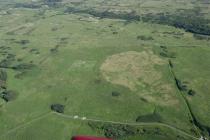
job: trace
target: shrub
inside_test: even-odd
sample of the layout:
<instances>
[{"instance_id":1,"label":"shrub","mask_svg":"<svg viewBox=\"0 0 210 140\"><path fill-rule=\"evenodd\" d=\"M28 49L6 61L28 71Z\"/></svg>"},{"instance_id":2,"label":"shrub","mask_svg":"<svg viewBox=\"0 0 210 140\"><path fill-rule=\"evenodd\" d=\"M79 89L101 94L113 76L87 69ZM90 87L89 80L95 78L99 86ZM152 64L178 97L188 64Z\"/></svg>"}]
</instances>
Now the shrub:
<instances>
[{"instance_id":1,"label":"shrub","mask_svg":"<svg viewBox=\"0 0 210 140\"><path fill-rule=\"evenodd\" d=\"M56 48L51 48L50 51L51 52L53 53L58 52L58 49Z\"/></svg>"},{"instance_id":2,"label":"shrub","mask_svg":"<svg viewBox=\"0 0 210 140\"><path fill-rule=\"evenodd\" d=\"M112 96L116 97L120 96L120 93L115 91L113 91L112 94Z\"/></svg>"},{"instance_id":3,"label":"shrub","mask_svg":"<svg viewBox=\"0 0 210 140\"><path fill-rule=\"evenodd\" d=\"M155 40L153 38L149 36L149 37L141 35L140 35L136 37L138 38L136 39L141 40L148 41L151 40Z\"/></svg>"},{"instance_id":4,"label":"shrub","mask_svg":"<svg viewBox=\"0 0 210 140\"><path fill-rule=\"evenodd\" d=\"M176 85L179 90L182 91L187 91L187 87L184 83L183 85L183 81L182 83L179 79L175 78Z\"/></svg>"},{"instance_id":5,"label":"shrub","mask_svg":"<svg viewBox=\"0 0 210 140\"><path fill-rule=\"evenodd\" d=\"M28 40L19 40L21 41L16 41L16 43L23 45L25 45L31 42Z\"/></svg>"},{"instance_id":6,"label":"shrub","mask_svg":"<svg viewBox=\"0 0 210 140\"><path fill-rule=\"evenodd\" d=\"M3 59L0 63L0 67L3 68L8 68L11 63L11 61L7 59Z\"/></svg>"},{"instance_id":7,"label":"shrub","mask_svg":"<svg viewBox=\"0 0 210 140\"><path fill-rule=\"evenodd\" d=\"M197 93L193 90L191 88L188 92L188 95L193 96Z\"/></svg>"},{"instance_id":8,"label":"shrub","mask_svg":"<svg viewBox=\"0 0 210 140\"><path fill-rule=\"evenodd\" d=\"M174 67L172 62L173 61L169 60L169 65L172 69Z\"/></svg>"},{"instance_id":9,"label":"shrub","mask_svg":"<svg viewBox=\"0 0 210 140\"><path fill-rule=\"evenodd\" d=\"M50 110L60 113L64 113L64 110L65 106L60 104L52 104L50 108L52 109Z\"/></svg>"},{"instance_id":10,"label":"shrub","mask_svg":"<svg viewBox=\"0 0 210 140\"><path fill-rule=\"evenodd\" d=\"M16 99L17 95L18 94L14 91L8 90L10 91L5 91L1 93L1 95L2 99L3 99L7 102L11 101Z\"/></svg>"},{"instance_id":11,"label":"shrub","mask_svg":"<svg viewBox=\"0 0 210 140\"><path fill-rule=\"evenodd\" d=\"M35 65L33 64L22 63L24 64L20 64L12 67L12 69L21 71L25 70L29 70L35 67Z\"/></svg>"},{"instance_id":12,"label":"shrub","mask_svg":"<svg viewBox=\"0 0 210 140\"><path fill-rule=\"evenodd\" d=\"M7 72L5 70L1 69L0 70L0 80L6 82L7 78Z\"/></svg>"},{"instance_id":13,"label":"shrub","mask_svg":"<svg viewBox=\"0 0 210 140\"><path fill-rule=\"evenodd\" d=\"M161 44L160 48L164 49L168 49L167 48L166 46L162 46Z\"/></svg>"}]
</instances>

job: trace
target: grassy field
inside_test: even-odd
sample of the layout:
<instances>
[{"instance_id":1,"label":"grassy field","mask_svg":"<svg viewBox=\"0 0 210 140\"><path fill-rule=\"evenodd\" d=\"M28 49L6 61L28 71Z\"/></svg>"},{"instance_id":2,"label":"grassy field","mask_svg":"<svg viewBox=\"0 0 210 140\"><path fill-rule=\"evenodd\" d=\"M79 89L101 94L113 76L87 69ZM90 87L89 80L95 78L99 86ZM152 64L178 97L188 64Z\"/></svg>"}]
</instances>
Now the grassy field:
<instances>
[{"instance_id":1,"label":"grassy field","mask_svg":"<svg viewBox=\"0 0 210 140\"><path fill-rule=\"evenodd\" d=\"M184 29L165 24L141 20L146 15L150 14L175 13L180 10L187 11L198 9L204 19L208 19L210 11L208 1L195 2L190 0L175 1L169 0L161 0L157 1L149 0L114 0L104 1L100 0L72 1L68 0L58 3L38 1L14 0L6 1L0 0L0 67L1 71L0 76L1 97L0 102L0 140L68 140L74 135L90 135L111 137L118 140L168 140L185 140L198 139L202 136L209 138L210 130L210 96L209 92L210 76L210 37L188 32ZM50 108L51 104L60 104L65 106L64 115L72 117L65 117L52 112ZM4 94L13 95L7 103ZM177 84L173 75L182 82ZM178 87L184 86L183 90ZM140 20L135 20L139 16Z\"/></svg>"}]
</instances>

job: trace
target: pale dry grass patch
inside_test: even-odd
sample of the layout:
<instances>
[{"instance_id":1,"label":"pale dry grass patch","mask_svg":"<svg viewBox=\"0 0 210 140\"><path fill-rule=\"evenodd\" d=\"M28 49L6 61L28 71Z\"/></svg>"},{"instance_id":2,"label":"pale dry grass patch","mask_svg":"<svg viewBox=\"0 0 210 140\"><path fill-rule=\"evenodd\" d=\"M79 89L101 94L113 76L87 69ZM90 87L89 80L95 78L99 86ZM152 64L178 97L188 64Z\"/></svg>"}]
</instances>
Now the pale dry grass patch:
<instances>
[{"instance_id":1,"label":"pale dry grass patch","mask_svg":"<svg viewBox=\"0 0 210 140\"><path fill-rule=\"evenodd\" d=\"M108 57L105 61L101 66L100 69L104 78L110 83L119 85L124 86L128 88L133 91L137 92L137 94L149 102L161 105L173 105L178 104L178 100L174 96L173 91L173 87L171 84L165 83L161 80L163 73L154 68L156 67L154 66L162 66L167 63L167 61L154 54L151 50L147 50L147 51L138 52L134 51L123 52L123 53L113 55ZM138 91L138 87L144 88L140 91Z\"/></svg>"},{"instance_id":2,"label":"pale dry grass patch","mask_svg":"<svg viewBox=\"0 0 210 140\"><path fill-rule=\"evenodd\" d=\"M162 65L166 64L166 61L155 55L153 52L149 51L138 52L132 51L122 53L113 55L108 57L102 65L100 69L102 72L102 74L106 80L114 84L122 85L123 86L127 87L132 90L136 90L136 86L138 85L140 79L144 82L148 84L152 84L155 81L159 80L162 76L161 72L159 72L153 67L156 65Z\"/></svg>"}]
</instances>

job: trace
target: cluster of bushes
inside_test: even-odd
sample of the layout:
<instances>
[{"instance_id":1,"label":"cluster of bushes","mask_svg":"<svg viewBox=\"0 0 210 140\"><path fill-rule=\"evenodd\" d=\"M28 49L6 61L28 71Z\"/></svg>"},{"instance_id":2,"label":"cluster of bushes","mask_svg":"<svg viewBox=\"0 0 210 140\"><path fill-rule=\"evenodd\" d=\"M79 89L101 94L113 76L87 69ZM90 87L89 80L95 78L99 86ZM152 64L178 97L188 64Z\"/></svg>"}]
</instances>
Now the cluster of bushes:
<instances>
[{"instance_id":1,"label":"cluster of bushes","mask_svg":"<svg viewBox=\"0 0 210 140\"><path fill-rule=\"evenodd\" d=\"M0 87L1 89L5 89L6 87L7 76L7 72L3 69L0 69Z\"/></svg>"},{"instance_id":2,"label":"cluster of bushes","mask_svg":"<svg viewBox=\"0 0 210 140\"><path fill-rule=\"evenodd\" d=\"M7 74L5 70L4 69L0 69L0 79L1 81L5 81L6 83L7 78Z\"/></svg>"},{"instance_id":3,"label":"cluster of bushes","mask_svg":"<svg viewBox=\"0 0 210 140\"><path fill-rule=\"evenodd\" d=\"M11 101L16 99L18 94L14 91L8 90L9 91L6 90L4 91L0 94L0 97L6 101L7 102Z\"/></svg>"},{"instance_id":4,"label":"cluster of bushes","mask_svg":"<svg viewBox=\"0 0 210 140\"><path fill-rule=\"evenodd\" d=\"M0 69L0 92L1 90L0 94L0 98L1 98L7 102L11 101L16 99L17 95L18 95L17 92L11 90L7 90L6 82L7 80L7 73L4 69Z\"/></svg>"},{"instance_id":5,"label":"cluster of bushes","mask_svg":"<svg viewBox=\"0 0 210 140\"><path fill-rule=\"evenodd\" d=\"M94 130L99 130L97 131L103 132L103 133L107 138L120 139L125 138L130 136L134 136L148 134L160 135L164 136L167 135L163 133L160 128L154 128L148 129L140 127L127 125L117 124L100 123L92 122L88 122L89 127L90 127Z\"/></svg>"},{"instance_id":6,"label":"cluster of bushes","mask_svg":"<svg viewBox=\"0 0 210 140\"><path fill-rule=\"evenodd\" d=\"M4 59L0 61L0 67L3 68L8 68L11 64L14 60L15 62L15 55L13 54L4 54L7 55Z\"/></svg>"},{"instance_id":7,"label":"cluster of bushes","mask_svg":"<svg viewBox=\"0 0 210 140\"><path fill-rule=\"evenodd\" d=\"M0 46L0 50L11 50L11 47L4 46Z\"/></svg>"},{"instance_id":8,"label":"cluster of bushes","mask_svg":"<svg viewBox=\"0 0 210 140\"><path fill-rule=\"evenodd\" d=\"M50 107L52 111L59 113L64 113L64 110L65 106L61 104L52 104Z\"/></svg>"},{"instance_id":9,"label":"cluster of bushes","mask_svg":"<svg viewBox=\"0 0 210 140\"><path fill-rule=\"evenodd\" d=\"M116 12L109 11L105 10L107 11L97 11L93 9L79 9L72 7L68 7L65 11L65 13L84 13L89 14L95 17L104 18L117 19L121 19L129 21L140 21L140 16L135 13L137 12L133 11L128 13L124 12L114 13Z\"/></svg>"},{"instance_id":10,"label":"cluster of bushes","mask_svg":"<svg viewBox=\"0 0 210 140\"><path fill-rule=\"evenodd\" d=\"M183 82L175 77L175 79L176 85L179 90L187 93L188 95L193 96L196 94L196 91L192 90L194 89L189 89L185 83L186 82Z\"/></svg>"},{"instance_id":11,"label":"cluster of bushes","mask_svg":"<svg viewBox=\"0 0 210 140\"><path fill-rule=\"evenodd\" d=\"M180 80L176 78L175 79L176 85L179 90L182 91L187 91L187 85L183 82Z\"/></svg>"},{"instance_id":12,"label":"cluster of bushes","mask_svg":"<svg viewBox=\"0 0 210 140\"><path fill-rule=\"evenodd\" d=\"M138 134L138 132L139 132L137 128L126 125L117 124L113 124L99 123L90 122L88 123L89 127L90 127L94 130L98 130L102 131L107 138L112 138L117 139L130 136Z\"/></svg>"},{"instance_id":13,"label":"cluster of bushes","mask_svg":"<svg viewBox=\"0 0 210 140\"><path fill-rule=\"evenodd\" d=\"M143 16L142 19L145 22L149 22L161 24L172 26L179 28L181 28L188 32L194 33L197 34L206 35L210 35L210 28L209 24L210 20L208 19L206 19L200 16L197 11L190 10L192 11L188 11L178 12L174 14L168 14L164 13L156 14L148 14Z\"/></svg>"}]
</instances>

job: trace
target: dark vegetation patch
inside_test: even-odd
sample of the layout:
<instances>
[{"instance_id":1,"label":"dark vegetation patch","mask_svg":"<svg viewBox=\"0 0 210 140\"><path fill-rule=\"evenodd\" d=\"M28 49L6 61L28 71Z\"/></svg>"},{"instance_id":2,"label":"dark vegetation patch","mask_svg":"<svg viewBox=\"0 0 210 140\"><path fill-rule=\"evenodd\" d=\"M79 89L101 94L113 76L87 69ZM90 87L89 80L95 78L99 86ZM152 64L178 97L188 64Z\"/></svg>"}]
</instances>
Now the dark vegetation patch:
<instances>
[{"instance_id":1,"label":"dark vegetation patch","mask_svg":"<svg viewBox=\"0 0 210 140\"><path fill-rule=\"evenodd\" d=\"M197 34L206 35L210 35L210 28L209 24L210 20L208 19L203 18L200 14L200 11L197 9L193 9L191 10L177 11L176 13L172 14L167 13L151 14L152 13L143 16L142 19L145 22L149 22L166 25L173 26L177 28L180 28L185 30L185 31Z\"/></svg>"},{"instance_id":2,"label":"dark vegetation patch","mask_svg":"<svg viewBox=\"0 0 210 140\"><path fill-rule=\"evenodd\" d=\"M138 37L137 35L137 40L141 40L148 41L155 40L150 36L139 35Z\"/></svg>"},{"instance_id":3,"label":"dark vegetation patch","mask_svg":"<svg viewBox=\"0 0 210 140\"><path fill-rule=\"evenodd\" d=\"M154 112L154 113L146 115L140 116L137 117L136 122L161 122L162 120L162 118L158 113Z\"/></svg>"},{"instance_id":4,"label":"dark vegetation patch","mask_svg":"<svg viewBox=\"0 0 210 140\"><path fill-rule=\"evenodd\" d=\"M71 13L75 14L79 13L92 15L92 16L101 18L101 19L105 18L114 19L120 19L130 21L140 21L140 16L136 14L136 12L135 11L129 12L120 12L116 13L111 11L106 10L104 11L99 11L92 9L80 9L73 7L68 7L65 11L65 13Z\"/></svg>"},{"instance_id":5,"label":"dark vegetation patch","mask_svg":"<svg viewBox=\"0 0 210 140\"><path fill-rule=\"evenodd\" d=\"M5 58L0 61L0 68L9 68L13 61L15 61L15 55L13 54L11 54L6 51L4 54Z\"/></svg>"},{"instance_id":6,"label":"dark vegetation patch","mask_svg":"<svg viewBox=\"0 0 210 140\"><path fill-rule=\"evenodd\" d=\"M148 100L142 97L139 99L144 102L148 103Z\"/></svg>"},{"instance_id":7,"label":"dark vegetation patch","mask_svg":"<svg viewBox=\"0 0 210 140\"><path fill-rule=\"evenodd\" d=\"M52 53L54 53L58 52L60 47L64 47L65 46L68 44L68 39L70 38L65 37L61 37L63 38L60 38L56 46L55 47L50 49L51 54Z\"/></svg>"},{"instance_id":8,"label":"dark vegetation patch","mask_svg":"<svg viewBox=\"0 0 210 140\"><path fill-rule=\"evenodd\" d=\"M210 40L210 36L203 35L197 34L193 34L193 37L198 40Z\"/></svg>"},{"instance_id":9,"label":"dark vegetation patch","mask_svg":"<svg viewBox=\"0 0 210 140\"><path fill-rule=\"evenodd\" d=\"M7 89L7 84L6 86L7 78L7 74L6 69L0 69L0 98L4 99L3 100L7 102L12 101L16 99L18 94L17 93L16 91L10 90Z\"/></svg>"},{"instance_id":10,"label":"dark vegetation patch","mask_svg":"<svg viewBox=\"0 0 210 140\"><path fill-rule=\"evenodd\" d=\"M180 80L176 78L175 79L176 85L179 90L182 91L187 91L187 85L183 82Z\"/></svg>"},{"instance_id":11,"label":"dark vegetation patch","mask_svg":"<svg viewBox=\"0 0 210 140\"><path fill-rule=\"evenodd\" d=\"M52 104L50 107L52 111L59 113L64 113L64 110L65 106L61 104Z\"/></svg>"},{"instance_id":12,"label":"dark vegetation patch","mask_svg":"<svg viewBox=\"0 0 210 140\"><path fill-rule=\"evenodd\" d=\"M10 90L6 91L8 90L6 90L2 92L0 96L1 96L1 98L5 100L7 102L11 101L16 99L18 94L17 93L17 92Z\"/></svg>"},{"instance_id":13,"label":"dark vegetation patch","mask_svg":"<svg viewBox=\"0 0 210 140\"><path fill-rule=\"evenodd\" d=\"M113 91L112 94L113 97L117 97L121 95L121 93L116 91Z\"/></svg>"},{"instance_id":14,"label":"dark vegetation patch","mask_svg":"<svg viewBox=\"0 0 210 140\"><path fill-rule=\"evenodd\" d=\"M160 46L161 49L160 56L168 58L176 58L176 53L174 52L170 52L167 48L166 46Z\"/></svg>"},{"instance_id":15,"label":"dark vegetation patch","mask_svg":"<svg viewBox=\"0 0 210 140\"><path fill-rule=\"evenodd\" d=\"M113 31L112 34L115 35L119 33L117 31Z\"/></svg>"},{"instance_id":16,"label":"dark vegetation patch","mask_svg":"<svg viewBox=\"0 0 210 140\"><path fill-rule=\"evenodd\" d=\"M11 47L5 46L0 46L0 50L2 51L7 50L11 50Z\"/></svg>"},{"instance_id":17,"label":"dark vegetation patch","mask_svg":"<svg viewBox=\"0 0 210 140\"><path fill-rule=\"evenodd\" d=\"M28 40L22 40L18 41L16 41L14 42L21 45L25 45L30 43L30 41Z\"/></svg>"},{"instance_id":18,"label":"dark vegetation patch","mask_svg":"<svg viewBox=\"0 0 210 140\"><path fill-rule=\"evenodd\" d=\"M30 3L16 3L14 7L15 8L26 8L33 9L37 9L41 8L41 5L40 4Z\"/></svg>"},{"instance_id":19,"label":"dark vegetation patch","mask_svg":"<svg viewBox=\"0 0 210 140\"><path fill-rule=\"evenodd\" d=\"M1 88L5 89L6 87L7 76L7 72L3 69L0 69L0 88L3 89Z\"/></svg>"},{"instance_id":20,"label":"dark vegetation patch","mask_svg":"<svg viewBox=\"0 0 210 140\"><path fill-rule=\"evenodd\" d=\"M62 2L64 0L44 0L45 3L55 3Z\"/></svg>"},{"instance_id":21,"label":"dark vegetation patch","mask_svg":"<svg viewBox=\"0 0 210 140\"><path fill-rule=\"evenodd\" d=\"M172 67L173 69L174 65L171 60L169 60L169 65L171 69Z\"/></svg>"},{"instance_id":22,"label":"dark vegetation patch","mask_svg":"<svg viewBox=\"0 0 210 140\"><path fill-rule=\"evenodd\" d=\"M62 37L61 39L60 37L60 41L59 44L62 45L66 45L68 43L68 39L70 39L66 37Z\"/></svg>"},{"instance_id":23,"label":"dark vegetation patch","mask_svg":"<svg viewBox=\"0 0 210 140\"><path fill-rule=\"evenodd\" d=\"M11 67L13 69L19 71L31 70L32 69L35 67L36 67L36 65L29 63L30 64L26 63L21 63L23 64L19 64Z\"/></svg>"},{"instance_id":24,"label":"dark vegetation patch","mask_svg":"<svg viewBox=\"0 0 210 140\"><path fill-rule=\"evenodd\" d=\"M163 132L160 128L157 127L153 128L145 128L134 126L118 124L99 123L93 122L88 122L88 126L92 129L96 131L99 131L103 133L107 138L120 139L124 139L131 136L145 135L148 134L152 135L167 136L167 134Z\"/></svg>"},{"instance_id":25,"label":"dark vegetation patch","mask_svg":"<svg viewBox=\"0 0 210 140\"><path fill-rule=\"evenodd\" d=\"M51 54L52 53L54 53L58 52L59 45L54 46L56 47L50 49Z\"/></svg>"},{"instance_id":26,"label":"dark vegetation patch","mask_svg":"<svg viewBox=\"0 0 210 140\"><path fill-rule=\"evenodd\" d=\"M197 93L193 90L191 88L187 93L189 94L187 95L193 96Z\"/></svg>"},{"instance_id":27,"label":"dark vegetation patch","mask_svg":"<svg viewBox=\"0 0 210 140\"><path fill-rule=\"evenodd\" d=\"M44 4L50 6L48 7L58 8L62 6L64 4L60 3L64 0L43 0Z\"/></svg>"},{"instance_id":28,"label":"dark vegetation patch","mask_svg":"<svg viewBox=\"0 0 210 140\"><path fill-rule=\"evenodd\" d=\"M189 32L202 35L210 35L210 25L209 27L210 20L203 17L200 11L200 9L182 10L178 10L174 13L162 13L154 14L150 13L145 15L141 15L141 19L139 14L138 16L135 11L129 12L121 12L123 11L114 12L109 10L99 11L101 10L89 9L80 9L73 7L69 7L63 12L67 13L80 14L89 14L95 17L103 18L118 19L122 19L130 22L131 21L140 21L140 19L145 22L148 22L160 24L172 26L183 29L188 32ZM174 32L164 32L164 34L168 34L173 35L177 37L183 36L184 33Z\"/></svg>"},{"instance_id":29,"label":"dark vegetation patch","mask_svg":"<svg viewBox=\"0 0 210 140\"><path fill-rule=\"evenodd\" d=\"M60 28L56 27L53 27L52 26L51 31L56 31Z\"/></svg>"}]
</instances>

